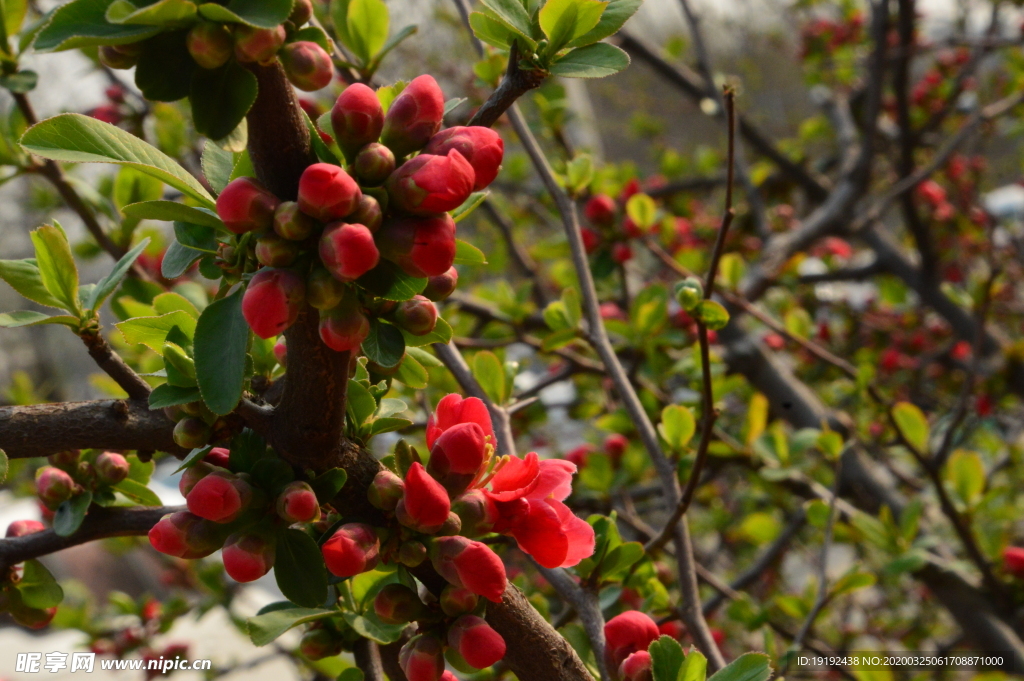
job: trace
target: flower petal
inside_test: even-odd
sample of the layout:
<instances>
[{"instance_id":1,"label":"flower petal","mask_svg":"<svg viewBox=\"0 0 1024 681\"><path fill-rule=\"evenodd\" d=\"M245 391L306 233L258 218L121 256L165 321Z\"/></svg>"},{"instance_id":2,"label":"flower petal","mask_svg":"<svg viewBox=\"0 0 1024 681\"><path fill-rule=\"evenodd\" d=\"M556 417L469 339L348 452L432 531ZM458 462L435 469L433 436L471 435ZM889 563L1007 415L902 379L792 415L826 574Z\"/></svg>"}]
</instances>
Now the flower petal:
<instances>
[{"instance_id":1,"label":"flower petal","mask_svg":"<svg viewBox=\"0 0 1024 681\"><path fill-rule=\"evenodd\" d=\"M534 452L529 452L523 460L513 454L491 481L491 496L498 501L508 501L526 496L533 492L539 483L540 468L538 455Z\"/></svg>"}]
</instances>

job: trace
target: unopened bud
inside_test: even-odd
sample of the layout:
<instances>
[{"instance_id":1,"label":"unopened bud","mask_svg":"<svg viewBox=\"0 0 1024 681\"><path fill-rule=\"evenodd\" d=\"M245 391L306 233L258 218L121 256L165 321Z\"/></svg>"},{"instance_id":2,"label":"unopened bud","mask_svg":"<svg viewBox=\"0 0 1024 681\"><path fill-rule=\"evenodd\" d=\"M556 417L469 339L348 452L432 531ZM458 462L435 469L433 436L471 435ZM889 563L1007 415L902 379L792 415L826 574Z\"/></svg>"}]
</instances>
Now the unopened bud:
<instances>
[{"instance_id":1,"label":"unopened bud","mask_svg":"<svg viewBox=\"0 0 1024 681\"><path fill-rule=\"evenodd\" d=\"M305 282L299 274L288 269L266 268L256 273L249 282L242 300L242 313L250 327L257 336L265 339L281 334L295 322L305 299Z\"/></svg>"},{"instance_id":2,"label":"unopened bud","mask_svg":"<svg viewBox=\"0 0 1024 681\"><path fill-rule=\"evenodd\" d=\"M268 64L274 60L286 37L286 29L281 25L271 28L259 28L243 24L236 26L234 37L235 41L234 50L236 59L240 62L258 62L262 64Z\"/></svg>"},{"instance_id":3,"label":"unopened bud","mask_svg":"<svg viewBox=\"0 0 1024 681\"><path fill-rule=\"evenodd\" d=\"M418 336L426 335L432 332L436 324L438 314L437 309L433 302L421 295L416 295L412 299L400 302L395 312L395 321L398 326L413 335Z\"/></svg>"},{"instance_id":4,"label":"unopened bud","mask_svg":"<svg viewBox=\"0 0 1024 681\"><path fill-rule=\"evenodd\" d=\"M255 253L257 261L264 266L277 268L290 266L299 255L300 249L298 243L283 238L274 232L270 232L259 237L256 242Z\"/></svg>"},{"instance_id":5,"label":"unopened bud","mask_svg":"<svg viewBox=\"0 0 1024 681\"><path fill-rule=\"evenodd\" d=\"M356 294L349 290L345 295L341 303L329 310L320 310L319 332L321 339L327 346L336 351L342 352L358 348L367 337L370 329L369 321L361 309Z\"/></svg>"},{"instance_id":6,"label":"unopened bud","mask_svg":"<svg viewBox=\"0 0 1024 681\"><path fill-rule=\"evenodd\" d=\"M425 615L427 611L416 592L403 584L395 583L387 585L380 590L374 600L374 611L381 620L388 624L402 624L410 622Z\"/></svg>"},{"instance_id":7,"label":"unopened bud","mask_svg":"<svg viewBox=\"0 0 1024 681\"><path fill-rule=\"evenodd\" d=\"M684 310L691 311L695 309L702 301L704 297L704 291L702 283L698 278L691 276L676 284L675 291L676 300Z\"/></svg>"},{"instance_id":8,"label":"unopened bud","mask_svg":"<svg viewBox=\"0 0 1024 681\"><path fill-rule=\"evenodd\" d=\"M231 56L234 48L233 41L230 31L223 24L203 21L194 26L187 35L186 42L188 51L199 66L205 69L216 69L225 64Z\"/></svg>"},{"instance_id":9,"label":"unopened bud","mask_svg":"<svg viewBox=\"0 0 1024 681\"><path fill-rule=\"evenodd\" d=\"M128 69L136 66L143 51L143 44L140 42L121 45L108 45L100 46L98 53L100 62L107 67L114 69Z\"/></svg>"},{"instance_id":10,"label":"unopened bud","mask_svg":"<svg viewBox=\"0 0 1024 681\"><path fill-rule=\"evenodd\" d=\"M505 570L500 558L485 544L460 536L438 537L433 542L430 553L431 560L435 570L451 584L464 587L494 602L500 602L507 583Z\"/></svg>"},{"instance_id":11,"label":"unopened bud","mask_svg":"<svg viewBox=\"0 0 1024 681\"><path fill-rule=\"evenodd\" d=\"M389 148L377 142L373 142L363 147L356 155L352 165L353 171L360 183L366 186L380 186L396 168L395 156Z\"/></svg>"},{"instance_id":12,"label":"unopened bud","mask_svg":"<svg viewBox=\"0 0 1024 681\"><path fill-rule=\"evenodd\" d=\"M277 498L276 507L277 514L285 521L291 523L305 523L318 521L321 514L318 500L313 490L307 482L295 481L290 483L285 487Z\"/></svg>"},{"instance_id":13,"label":"unopened bud","mask_svg":"<svg viewBox=\"0 0 1024 681\"><path fill-rule=\"evenodd\" d=\"M286 45L281 49L279 56L289 81L298 88L305 91L315 91L323 88L330 84L334 71L333 62L325 50L319 44L309 41L297 41Z\"/></svg>"},{"instance_id":14,"label":"unopened bud","mask_svg":"<svg viewBox=\"0 0 1024 681\"><path fill-rule=\"evenodd\" d=\"M433 634L422 634L413 638L402 647L399 657L400 665L405 674L408 681L439 681L444 671L443 642Z\"/></svg>"},{"instance_id":15,"label":"unopened bud","mask_svg":"<svg viewBox=\"0 0 1024 681\"><path fill-rule=\"evenodd\" d=\"M360 83L347 86L338 98L331 111L331 123L335 139L347 158L351 161L359 149L378 140L384 125L384 113L376 93L369 87Z\"/></svg>"},{"instance_id":16,"label":"unopened bud","mask_svg":"<svg viewBox=\"0 0 1024 681\"><path fill-rule=\"evenodd\" d=\"M292 23L294 27L300 27L310 21L313 14L313 8L311 0L295 0L292 11L287 20Z\"/></svg>"},{"instance_id":17,"label":"unopened bud","mask_svg":"<svg viewBox=\"0 0 1024 681\"><path fill-rule=\"evenodd\" d=\"M253 499L253 488L241 477L226 471L214 470L195 484L187 496L186 501L190 512L202 518L221 523L226 523L233 520L250 505Z\"/></svg>"},{"instance_id":18,"label":"unopened bud","mask_svg":"<svg viewBox=\"0 0 1024 681\"><path fill-rule=\"evenodd\" d=\"M430 277L446 273L454 264L456 244L455 239L455 224L451 216L446 213L441 215L429 217L406 217L385 222L376 235L376 242L382 256L395 263L407 274L414 277Z\"/></svg>"},{"instance_id":19,"label":"unopened bud","mask_svg":"<svg viewBox=\"0 0 1024 681\"><path fill-rule=\"evenodd\" d=\"M477 607L479 600L477 595L465 587L461 587L450 584L445 586L439 598L440 607L445 614L451 617L455 617L472 612Z\"/></svg>"},{"instance_id":20,"label":"unopened bud","mask_svg":"<svg viewBox=\"0 0 1024 681\"><path fill-rule=\"evenodd\" d=\"M96 458L94 468L98 479L100 483L108 485L115 485L127 478L131 467L125 457L120 454L112 452L103 452Z\"/></svg>"},{"instance_id":21,"label":"unopened bud","mask_svg":"<svg viewBox=\"0 0 1024 681\"><path fill-rule=\"evenodd\" d=\"M80 450L75 449L58 452L47 457L48 462L53 465L66 470L73 470L77 464L81 454Z\"/></svg>"},{"instance_id":22,"label":"unopened bud","mask_svg":"<svg viewBox=\"0 0 1024 681\"><path fill-rule=\"evenodd\" d=\"M428 475L421 463L413 462L405 479L405 492L396 509L396 516L400 523L412 529L428 534L436 533L447 520L450 510L450 501L447 493L440 483Z\"/></svg>"},{"instance_id":23,"label":"unopened bud","mask_svg":"<svg viewBox=\"0 0 1024 681\"><path fill-rule=\"evenodd\" d=\"M630 654L622 663L618 671L619 678L623 681L653 681L652 657L647 650L639 650Z\"/></svg>"},{"instance_id":24,"label":"unopened bud","mask_svg":"<svg viewBox=\"0 0 1024 681\"><path fill-rule=\"evenodd\" d=\"M307 277L306 286L306 294L307 302L313 307L319 310L328 310L338 305L342 300L347 289L346 284L337 279L323 267L314 267Z\"/></svg>"},{"instance_id":25,"label":"unopened bud","mask_svg":"<svg viewBox=\"0 0 1024 681\"><path fill-rule=\"evenodd\" d=\"M44 505L51 510L56 510L58 506L72 496L76 491L78 486L67 472L51 466L45 466L37 471L36 480L37 495Z\"/></svg>"},{"instance_id":26,"label":"unopened bud","mask_svg":"<svg viewBox=\"0 0 1024 681\"><path fill-rule=\"evenodd\" d=\"M251 231L269 229L273 223L275 211L279 204L278 198L251 177L239 177L229 183L219 195L216 202L217 214L230 232L240 234ZM229 260L226 254L222 259Z\"/></svg>"},{"instance_id":27,"label":"unopened bud","mask_svg":"<svg viewBox=\"0 0 1024 681\"><path fill-rule=\"evenodd\" d=\"M221 547L223 536L218 534L218 528L214 524L188 512L183 511L163 516L150 530L148 536L150 543L156 550L168 555L181 558L198 558L207 556Z\"/></svg>"},{"instance_id":28,"label":"unopened bud","mask_svg":"<svg viewBox=\"0 0 1024 681\"><path fill-rule=\"evenodd\" d=\"M311 236L317 226L315 220L301 211L296 201L286 201L280 203L275 211L273 225L274 232L281 237L293 241L302 241Z\"/></svg>"},{"instance_id":29,"label":"unopened bud","mask_svg":"<svg viewBox=\"0 0 1024 681\"><path fill-rule=\"evenodd\" d=\"M266 575L274 565L275 552L273 543L268 537L254 533L239 533L230 536L226 541L222 554L225 570L235 581L243 583L252 582Z\"/></svg>"},{"instance_id":30,"label":"unopened bud","mask_svg":"<svg viewBox=\"0 0 1024 681\"><path fill-rule=\"evenodd\" d=\"M380 256L371 231L364 225L338 222L330 225L325 229L319 243L319 254L324 265L331 274L341 281L353 281L377 265Z\"/></svg>"},{"instance_id":31,"label":"unopened bud","mask_svg":"<svg viewBox=\"0 0 1024 681\"><path fill-rule=\"evenodd\" d=\"M364 193L361 198L354 212L347 218L350 222L363 225L372 233L377 232L383 221L383 212L377 199L369 195Z\"/></svg>"},{"instance_id":32,"label":"unopened bud","mask_svg":"<svg viewBox=\"0 0 1024 681\"><path fill-rule=\"evenodd\" d=\"M448 628L448 644L460 654L466 662L477 669L481 669L489 667L504 657L506 650L506 645L503 638L481 618L473 615L462 615Z\"/></svg>"},{"instance_id":33,"label":"unopened bud","mask_svg":"<svg viewBox=\"0 0 1024 681\"><path fill-rule=\"evenodd\" d=\"M385 469L377 473L368 490L368 499L374 507L389 512L394 511L399 501L403 496L405 487L404 481L392 471Z\"/></svg>"},{"instance_id":34,"label":"unopened bud","mask_svg":"<svg viewBox=\"0 0 1024 681\"><path fill-rule=\"evenodd\" d=\"M212 433L210 427L201 419L193 417L188 417L179 421L173 430L173 438L176 444L185 449L190 449L202 447L208 443Z\"/></svg>"},{"instance_id":35,"label":"unopened bud","mask_svg":"<svg viewBox=\"0 0 1024 681\"><path fill-rule=\"evenodd\" d=\"M323 545L321 550L328 570L336 576L346 578L373 569L377 564L380 546L378 538L372 527L361 523L348 523L340 527Z\"/></svg>"},{"instance_id":36,"label":"unopened bud","mask_svg":"<svg viewBox=\"0 0 1024 681\"><path fill-rule=\"evenodd\" d=\"M462 525L461 534L468 537L478 536L492 531L495 522L498 516L494 503L479 488L468 491L452 500L452 510L460 517Z\"/></svg>"},{"instance_id":37,"label":"unopened bud","mask_svg":"<svg viewBox=\"0 0 1024 681\"><path fill-rule=\"evenodd\" d=\"M399 549L399 562L408 567L415 567L423 563L428 556L428 551L425 545L421 542L414 540L409 540L402 543Z\"/></svg>"},{"instance_id":38,"label":"unopened bud","mask_svg":"<svg viewBox=\"0 0 1024 681\"><path fill-rule=\"evenodd\" d=\"M326 628L314 628L304 633L300 641L299 648L302 655L308 659L314 661L340 654L343 649L343 641L335 634Z\"/></svg>"},{"instance_id":39,"label":"unopened bud","mask_svg":"<svg viewBox=\"0 0 1024 681\"><path fill-rule=\"evenodd\" d=\"M43 531L47 528L41 522L33 520L19 520L11 523L7 528L5 536L8 538L15 538Z\"/></svg>"},{"instance_id":40,"label":"unopened bud","mask_svg":"<svg viewBox=\"0 0 1024 681\"><path fill-rule=\"evenodd\" d=\"M491 128L480 126L456 126L441 131L432 137L422 153L428 154L445 155L451 150L456 150L470 163L475 173L474 191L480 191L489 185L496 177L500 169L504 151L503 142L498 133Z\"/></svg>"},{"instance_id":41,"label":"unopened bud","mask_svg":"<svg viewBox=\"0 0 1024 681\"><path fill-rule=\"evenodd\" d=\"M212 466L203 462L199 462L183 471L181 478L179 480L179 492L186 497L199 481L208 475L214 470Z\"/></svg>"},{"instance_id":42,"label":"unopened bud","mask_svg":"<svg viewBox=\"0 0 1024 681\"><path fill-rule=\"evenodd\" d=\"M414 79L393 102L386 115L381 133L381 141L392 150L397 159L423 148L440 127L444 112L444 97L440 87L432 76L424 74Z\"/></svg>"},{"instance_id":43,"label":"unopened bud","mask_svg":"<svg viewBox=\"0 0 1024 681\"><path fill-rule=\"evenodd\" d=\"M453 210L462 204L472 193L475 181L475 170L457 150L453 149L445 155L420 154L405 163L388 177L386 187L392 204L400 210L417 215L433 215Z\"/></svg>"},{"instance_id":44,"label":"unopened bud","mask_svg":"<svg viewBox=\"0 0 1024 681\"><path fill-rule=\"evenodd\" d=\"M438 302L446 299L453 293L457 286L458 278L458 273L454 266L442 274L430 277L422 295L432 301Z\"/></svg>"}]
</instances>

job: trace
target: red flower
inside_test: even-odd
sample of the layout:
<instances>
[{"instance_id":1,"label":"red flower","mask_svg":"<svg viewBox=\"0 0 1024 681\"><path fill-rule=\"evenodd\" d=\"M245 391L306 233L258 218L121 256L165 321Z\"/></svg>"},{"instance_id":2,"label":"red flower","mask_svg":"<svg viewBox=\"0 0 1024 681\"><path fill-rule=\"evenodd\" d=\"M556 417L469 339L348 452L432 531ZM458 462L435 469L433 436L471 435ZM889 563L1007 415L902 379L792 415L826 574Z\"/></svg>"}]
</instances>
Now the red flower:
<instances>
[{"instance_id":1,"label":"red flower","mask_svg":"<svg viewBox=\"0 0 1024 681\"><path fill-rule=\"evenodd\" d=\"M618 242L613 245L612 250L612 257L615 262L622 264L628 261L634 256L631 248L627 243Z\"/></svg>"},{"instance_id":2,"label":"red flower","mask_svg":"<svg viewBox=\"0 0 1024 681\"><path fill-rule=\"evenodd\" d=\"M618 433L614 433L606 437L604 444L605 452L614 460L619 460L625 452L628 446L628 439L623 435Z\"/></svg>"},{"instance_id":3,"label":"red flower","mask_svg":"<svg viewBox=\"0 0 1024 681\"><path fill-rule=\"evenodd\" d=\"M450 583L467 589L496 603L501 601L507 582L504 566L499 557L485 544L460 536L449 536L435 539L431 548L431 561L436 571Z\"/></svg>"},{"instance_id":4,"label":"red flower","mask_svg":"<svg viewBox=\"0 0 1024 681\"><path fill-rule=\"evenodd\" d=\"M631 178L624 186L620 193L619 200L624 203L635 194L639 193L641 189L640 184L637 178Z\"/></svg>"},{"instance_id":5,"label":"red flower","mask_svg":"<svg viewBox=\"0 0 1024 681\"><path fill-rule=\"evenodd\" d=\"M403 525L428 534L437 532L447 519L451 509L448 494L442 485L428 474L420 462L414 462L406 475L404 493L396 509L397 518Z\"/></svg>"},{"instance_id":6,"label":"red flower","mask_svg":"<svg viewBox=\"0 0 1024 681\"><path fill-rule=\"evenodd\" d=\"M148 538L153 548L162 553L181 558L201 558L209 555L220 547L216 530L210 523L189 512L183 511L163 516L148 532Z\"/></svg>"},{"instance_id":7,"label":"red flower","mask_svg":"<svg viewBox=\"0 0 1024 681\"><path fill-rule=\"evenodd\" d=\"M222 447L215 447L204 457L203 461L211 465L223 468L229 468L230 453L229 449Z\"/></svg>"},{"instance_id":8,"label":"red flower","mask_svg":"<svg viewBox=\"0 0 1024 681\"><path fill-rule=\"evenodd\" d=\"M440 681L444 672L443 642L431 634L423 634L413 638L402 647L399 657L400 665L405 674L408 681Z\"/></svg>"},{"instance_id":9,"label":"red flower","mask_svg":"<svg viewBox=\"0 0 1024 681\"><path fill-rule=\"evenodd\" d=\"M372 569L376 566L379 553L379 540L372 527L361 523L347 523L339 528L323 545L321 549L328 571L341 578L353 576Z\"/></svg>"},{"instance_id":10,"label":"red flower","mask_svg":"<svg viewBox=\"0 0 1024 681\"><path fill-rule=\"evenodd\" d=\"M381 136L381 142L390 148L398 159L422 148L439 129L444 115L444 95L433 76L424 74L414 79L393 102L386 115Z\"/></svg>"},{"instance_id":11,"label":"red flower","mask_svg":"<svg viewBox=\"0 0 1024 681\"><path fill-rule=\"evenodd\" d=\"M616 205L614 199L608 195L602 194L597 194L588 200L584 208L584 215L590 223L599 226L610 226L615 217Z\"/></svg>"},{"instance_id":12,"label":"red flower","mask_svg":"<svg viewBox=\"0 0 1024 681\"><path fill-rule=\"evenodd\" d=\"M305 299L305 283L302 277L292 270L272 268L264 268L256 273L250 281L243 296L242 307L243 315L250 327L257 336L266 339L281 334L295 322Z\"/></svg>"},{"instance_id":13,"label":"red flower","mask_svg":"<svg viewBox=\"0 0 1024 681\"><path fill-rule=\"evenodd\" d=\"M318 521L321 514L318 500L313 490L307 482L295 481L285 486L284 490L279 495L276 502L276 511L281 518L290 523L305 523Z\"/></svg>"},{"instance_id":14,"label":"red flower","mask_svg":"<svg viewBox=\"0 0 1024 681\"><path fill-rule=\"evenodd\" d=\"M584 226L581 231L582 240L586 253L592 253L599 247L601 239L600 235L594 230Z\"/></svg>"},{"instance_id":15,"label":"red flower","mask_svg":"<svg viewBox=\"0 0 1024 681\"><path fill-rule=\"evenodd\" d=\"M605 658L610 669L618 669L624 660L633 653L642 650L646 651L650 644L660 636L657 625L651 617L642 612L631 610L622 613L606 622L604 629L606 643Z\"/></svg>"},{"instance_id":16,"label":"red flower","mask_svg":"<svg viewBox=\"0 0 1024 681\"><path fill-rule=\"evenodd\" d=\"M585 466L590 454L594 452L596 448L591 443L586 443L571 450L564 455L564 459L574 464L578 469Z\"/></svg>"},{"instance_id":17,"label":"red flower","mask_svg":"<svg viewBox=\"0 0 1024 681\"><path fill-rule=\"evenodd\" d=\"M445 431L436 440L431 450L429 465L430 472L439 476L446 476L449 472L459 474L476 474L485 460L486 436L482 428L476 422L458 423Z\"/></svg>"},{"instance_id":18,"label":"red flower","mask_svg":"<svg viewBox=\"0 0 1024 681\"><path fill-rule=\"evenodd\" d=\"M456 149L452 149L445 155L420 154L400 167L388 177L385 186L394 206L411 214L428 215L442 213L455 209L467 199L474 189L475 171L466 158Z\"/></svg>"},{"instance_id":19,"label":"red flower","mask_svg":"<svg viewBox=\"0 0 1024 681\"><path fill-rule=\"evenodd\" d=\"M464 398L457 394L453 393L446 396L439 401L434 412L428 419L426 429L426 439L428 448L432 449L435 442L440 435L448 429L458 424L467 423L475 423L480 427L484 435L493 446L495 442L490 414L485 404L479 399L474 397Z\"/></svg>"},{"instance_id":20,"label":"red flower","mask_svg":"<svg viewBox=\"0 0 1024 681\"><path fill-rule=\"evenodd\" d=\"M503 142L499 134L491 128L480 126L457 126L441 131L432 137L422 152L426 154L446 155L450 150L456 150L468 161L475 171L475 181L473 187L475 191L482 190L494 180L499 171L504 151Z\"/></svg>"},{"instance_id":21,"label":"red flower","mask_svg":"<svg viewBox=\"0 0 1024 681\"><path fill-rule=\"evenodd\" d=\"M329 347L338 352L342 352L358 348L369 334L370 327L369 321L356 300L343 300L340 304L330 310L320 310L319 333L322 341Z\"/></svg>"},{"instance_id":22,"label":"red flower","mask_svg":"<svg viewBox=\"0 0 1024 681\"><path fill-rule=\"evenodd\" d=\"M504 657L506 650L506 644L503 638L481 618L473 615L462 615L450 627L448 631L448 643L450 647L458 651L468 664L478 669L483 669L491 666Z\"/></svg>"}]
</instances>

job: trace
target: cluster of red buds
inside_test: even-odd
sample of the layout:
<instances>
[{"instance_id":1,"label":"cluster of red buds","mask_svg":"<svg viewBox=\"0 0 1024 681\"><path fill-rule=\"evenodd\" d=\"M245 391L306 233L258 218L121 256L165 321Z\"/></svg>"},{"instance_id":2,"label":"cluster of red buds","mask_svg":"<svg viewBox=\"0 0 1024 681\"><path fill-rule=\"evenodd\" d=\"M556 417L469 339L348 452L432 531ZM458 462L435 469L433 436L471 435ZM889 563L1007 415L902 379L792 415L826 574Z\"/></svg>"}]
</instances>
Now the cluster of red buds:
<instances>
[{"instance_id":1,"label":"cluster of red buds","mask_svg":"<svg viewBox=\"0 0 1024 681\"><path fill-rule=\"evenodd\" d=\"M955 209L952 203L948 199L946 190L940 184L933 180L925 180L918 185L915 190L917 197L923 201L929 208L934 219L942 222L950 220L955 214Z\"/></svg>"},{"instance_id":2,"label":"cluster of red buds","mask_svg":"<svg viewBox=\"0 0 1024 681\"><path fill-rule=\"evenodd\" d=\"M203 448L210 443L225 440L234 430L237 420L230 415L226 417L219 417L211 412L201 400L195 402L172 406L164 409L165 416L176 423L173 432L173 438L176 444L185 449ZM184 353L172 348L166 351L165 357L179 360L182 364L194 369L193 360Z\"/></svg>"},{"instance_id":3,"label":"cluster of red buds","mask_svg":"<svg viewBox=\"0 0 1024 681\"><path fill-rule=\"evenodd\" d=\"M844 46L858 44L863 37L864 16L859 10L854 10L841 19L837 20L821 17L813 19L801 28L801 39L800 58L805 59L812 55L829 55Z\"/></svg>"},{"instance_id":4,"label":"cluster of red buds","mask_svg":"<svg viewBox=\"0 0 1024 681\"><path fill-rule=\"evenodd\" d=\"M290 15L283 24L270 28L260 28L243 24L224 24L212 21L200 20L191 27L185 38L187 50L197 65L204 69L217 69L225 65L233 57L239 63L256 63L267 65L279 59L290 82L301 90L314 91L326 87L333 78L334 66L330 56L325 49L315 42L298 39L296 31L312 19L313 9L311 0L296 0ZM144 50L143 41L128 44L103 46L99 48L99 59L107 67L117 69L129 69L137 64Z\"/></svg>"},{"instance_id":5,"label":"cluster of red buds","mask_svg":"<svg viewBox=\"0 0 1024 681\"><path fill-rule=\"evenodd\" d=\"M382 319L414 335L428 335L436 325L437 311L432 301L442 300L454 290L458 276L454 266L456 224L449 213L496 178L503 155L503 142L495 131L482 127L455 127L440 131L444 106L443 93L431 75L414 78L385 113L375 92L364 84L351 85L339 96L331 112L333 138L347 159L347 169L327 162L310 165L300 177L297 201L281 201L252 178L236 178L217 198L217 213L236 239L220 248L219 262L228 275L249 278L242 311L254 333L265 339L276 336L293 324L306 303L320 310L320 336L325 344L339 352L357 349L370 332L370 315ZM422 294L401 302L378 297L358 281L377 267L384 273L398 271L422 281Z\"/></svg>"},{"instance_id":6,"label":"cluster of red buds","mask_svg":"<svg viewBox=\"0 0 1024 681\"><path fill-rule=\"evenodd\" d=\"M624 208L627 201L641 190L639 182L635 178L626 183L617 199L605 194L597 194L591 197L584 206L584 215L591 226L581 228L584 246L588 253L594 254L603 248L609 248L612 259L618 263L625 263L633 257L632 249L628 242L629 239L643 236L644 232L625 212Z\"/></svg>"},{"instance_id":7,"label":"cluster of red buds","mask_svg":"<svg viewBox=\"0 0 1024 681\"><path fill-rule=\"evenodd\" d=\"M51 455L48 459L49 465L39 468L36 472L36 492L45 517L52 520L53 514L65 502L87 491L93 493L94 498L113 497L112 488L126 479L130 471L130 464L124 456L115 452L88 452L84 454L79 450L68 450Z\"/></svg>"},{"instance_id":8,"label":"cluster of red buds","mask_svg":"<svg viewBox=\"0 0 1024 681\"><path fill-rule=\"evenodd\" d=\"M310 485L302 481L293 481L267 489L260 486L246 473L235 473L229 470L230 450L218 447L212 449L202 461L185 470L179 482L179 490L186 498L188 510L166 515L149 531L150 544L159 551L175 557L192 559L204 557L223 547L222 557L226 573L238 582L251 582L267 574L273 566L275 551L274 537L276 526L318 522L321 517L320 503Z\"/></svg>"},{"instance_id":9,"label":"cluster of red buds","mask_svg":"<svg viewBox=\"0 0 1024 681\"><path fill-rule=\"evenodd\" d=\"M19 591L16 586L21 577L20 568L11 568L8 575L0 575L0 606L0 613L8 612L17 623L31 629L41 629L49 625L56 613L57 607L43 608L34 608L24 602ZM16 538L43 531L47 528L43 523L33 520L19 520L11 523L6 530L5 538Z\"/></svg>"},{"instance_id":10,"label":"cluster of red buds","mask_svg":"<svg viewBox=\"0 0 1024 681\"><path fill-rule=\"evenodd\" d=\"M629 440L625 435L618 433L612 433L607 435L602 445L601 450L610 460L614 468L620 467L622 458L629 446ZM564 458L580 469L586 466L591 455L598 451L597 447L589 442L576 447L565 453Z\"/></svg>"},{"instance_id":11,"label":"cluster of red buds","mask_svg":"<svg viewBox=\"0 0 1024 681\"><path fill-rule=\"evenodd\" d=\"M953 93L953 83L959 70L970 60L970 51L965 48L945 51L940 54L933 67L929 69L913 87L910 94L910 100L918 117L939 113L946 107L950 97ZM968 79L963 85L966 90L974 87L974 79ZM894 102L887 102L887 108L895 108Z\"/></svg>"}]
</instances>

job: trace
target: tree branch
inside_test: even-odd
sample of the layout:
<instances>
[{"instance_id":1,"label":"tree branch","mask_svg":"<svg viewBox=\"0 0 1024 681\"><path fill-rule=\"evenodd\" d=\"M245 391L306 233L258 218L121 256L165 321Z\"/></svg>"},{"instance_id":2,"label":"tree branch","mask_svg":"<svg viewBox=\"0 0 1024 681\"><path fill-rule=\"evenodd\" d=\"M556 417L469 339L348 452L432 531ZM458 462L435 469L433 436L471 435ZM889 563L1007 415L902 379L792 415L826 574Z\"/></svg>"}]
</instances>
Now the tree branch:
<instances>
[{"instance_id":1,"label":"tree branch","mask_svg":"<svg viewBox=\"0 0 1024 681\"><path fill-rule=\"evenodd\" d=\"M128 395L132 400L148 401L151 389L148 383L140 376L116 353L112 350L106 341L97 331L90 333L82 333L80 337L86 346L90 355L101 369L109 375Z\"/></svg>"},{"instance_id":2,"label":"tree branch","mask_svg":"<svg viewBox=\"0 0 1024 681\"><path fill-rule=\"evenodd\" d=\"M539 87L547 77L547 72L539 69L520 69L518 42L513 42L509 55L509 59L506 73L498 87L470 119L466 125L491 127L521 96L530 90Z\"/></svg>"},{"instance_id":3,"label":"tree branch","mask_svg":"<svg viewBox=\"0 0 1024 681\"><path fill-rule=\"evenodd\" d=\"M577 584L569 574L560 568L549 569L537 564L534 560L534 565L558 593L577 613L590 642L602 681L611 681L604 654L606 643L604 633L605 620L596 594Z\"/></svg>"},{"instance_id":4,"label":"tree branch","mask_svg":"<svg viewBox=\"0 0 1024 681\"><path fill-rule=\"evenodd\" d=\"M359 638L355 643L353 649L356 665L363 673L364 681L385 681L380 652L376 643L370 639L366 638Z\"/></svg>"}]
</instances>

